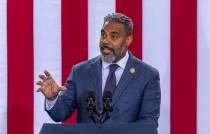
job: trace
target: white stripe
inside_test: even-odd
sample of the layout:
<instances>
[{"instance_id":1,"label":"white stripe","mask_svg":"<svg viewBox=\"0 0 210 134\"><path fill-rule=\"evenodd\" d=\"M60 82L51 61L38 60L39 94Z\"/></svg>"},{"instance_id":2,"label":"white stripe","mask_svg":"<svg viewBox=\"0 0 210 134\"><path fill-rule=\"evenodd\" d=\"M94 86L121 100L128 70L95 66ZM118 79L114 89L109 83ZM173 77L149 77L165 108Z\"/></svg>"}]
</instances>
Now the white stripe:
<instances>
[{"instance_id":1,"label":"white stripe","mask_svg":"<svg viewBox=\"0 0 210 134\"><path fill-rule=\"evenodd\" d=\"M197 134L210 134L210 126L209 128L210 120L210 103L209 105L210 99L210 59L209 61L210 53L210 10L209 6L210 4L210 0L198 0L198 9L197 7L198 13L198 45L197 49L198 53L198 66L197 71L198 77L197 86L198 84L197 91Z\"/></svg>"},{"instance_id":2,"label":"white stripe","mask_svg":"<svg viewBox=\"0 0 210 134\"><path fill-rule=\"evenodd\" d=\"M99 0L101 1L95 0L88 0L88 57L89 59L94 57L100 54L99 47L100 31L102 27L103 23L104 17L105 16L109 13L111 13L115 12L115 0Z\"/></svg>"},{"instance_id":3,"label":"white stripe","mask_svg":"<svg viewBox=\"0 0 210 134\"><path fill-rule=\"evenodd\" d=\"M61 85L61 1L59 0L34 0L34 134L38 134L43 123L48 122L53 122L44 110L44 96L40 93L36 93L37 87L35 83L39 80L38 78L38 74L43 73L43 70L48 70L53 76L59 85L60 83Z\"/></svg>"},{"instance_id":4,"label":"white stripe","mask_svg":"<svg viewBox=\"0 0 210 134\"><path fill-rule=\"evenodd\" d=\"M170 134L170 0L143 0L143 60L148 63L155 67L159 70L160 74L161 84L161 112L159 122L159 126L158 130L160 134Z\"/></svg>"},{"instance_id":5,"label":"white stripe","mask_svg":"<svg viewBox=\"0 0 210 134\"><path fill-rule=\"evenodd\" d=\"M0 133L3 134L7 134L7 37L6 24L7 24L6 20L7 20L6 14L7 8L6 10L7 1L5 0L0 0L0 17L1 15L0 24Z\"/></svg>"}]
</instances>

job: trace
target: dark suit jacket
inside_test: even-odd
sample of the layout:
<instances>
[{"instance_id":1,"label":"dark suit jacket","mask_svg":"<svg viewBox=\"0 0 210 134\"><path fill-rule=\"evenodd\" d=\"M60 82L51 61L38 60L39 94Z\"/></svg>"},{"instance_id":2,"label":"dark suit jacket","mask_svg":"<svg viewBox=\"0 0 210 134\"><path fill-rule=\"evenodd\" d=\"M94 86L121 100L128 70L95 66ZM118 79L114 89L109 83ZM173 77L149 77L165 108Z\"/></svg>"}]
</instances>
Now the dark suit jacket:
<instances>
[{"instance_id":1,"label":"dark suit jacket","mask_svg":"<svg viewBox=\"0 0 210 134\"><path fill-rule=\"evenodd\" d=\"M141 122L146 122L154 124L156 126L158 126L158 121L160 110L160 101L161 95L160 91L159 74L157 70L136 58L129 52L129 58L124 71L115 91L113 95L112 101L113 109L112 116L104 123L118 123ZM66 119L71 115L73 111L78 108L78 123L90 123L92 122L88 115L86 110L87 102L86 103L87 95L87 91L94 91L96 95L96 102L97 110L101 111L103 106L102 97L102 64L100 56L97 57L92 59L78 64L74 66L71 73L68 78L66 82L67 90L61 93L58 98L54 106L51 110L47 111L48 113L54 121L62 121ZM135 72L131 73L130 68L135 68Z\"/></svg>"}]
</instances>

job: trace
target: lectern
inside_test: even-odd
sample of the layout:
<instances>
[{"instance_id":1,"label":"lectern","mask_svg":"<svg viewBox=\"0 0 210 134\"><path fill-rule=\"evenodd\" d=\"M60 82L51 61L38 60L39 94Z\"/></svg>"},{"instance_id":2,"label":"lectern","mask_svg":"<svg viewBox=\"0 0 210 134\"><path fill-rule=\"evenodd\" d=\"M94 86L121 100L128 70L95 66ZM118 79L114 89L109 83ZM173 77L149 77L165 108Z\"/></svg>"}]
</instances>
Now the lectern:
<instances>
[{"instance_id":1,"label":"lectern","mask_svg":"<svg viewBox=\"0 0 210 134\"><path fill-rule=\"evenodd\" d=\"M156 125L148 124L133 123L130 123L126 124L76 124L72 125L66 124L44 124L39 134L157 134L157 128L154 126Z\"/></svg>"}]
</instances>

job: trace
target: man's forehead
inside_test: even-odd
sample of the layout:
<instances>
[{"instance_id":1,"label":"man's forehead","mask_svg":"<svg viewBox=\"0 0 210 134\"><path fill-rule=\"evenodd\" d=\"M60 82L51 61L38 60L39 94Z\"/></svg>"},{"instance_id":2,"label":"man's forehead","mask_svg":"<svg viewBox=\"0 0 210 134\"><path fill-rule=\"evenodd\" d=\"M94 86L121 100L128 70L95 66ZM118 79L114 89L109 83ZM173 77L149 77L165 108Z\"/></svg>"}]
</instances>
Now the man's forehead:
<instances>
[{"instance_id":1,"label":"man's forehead","mask_svg":"<svg viewBox=\"0 0 210 134\"><path fill-rule=\"evenodd\" d=\"M121 33L121 30L110 29L106 30L108 29L102 29L101 32L106 32L110 33L117 34Z\"/></svg>"},{"instance_id":2,"label":"man's forehead","mask_svg":"<svg viewBox=\"0 0 210 134\"><path fill-rule=\"evenodd\" d=\"M120 23L111 21L106 21L103 26L102 29L103 30L107 31L108 30L110 32L122 32L123 29L124 31L124 25Z\"/></svg>"}]
</instances>

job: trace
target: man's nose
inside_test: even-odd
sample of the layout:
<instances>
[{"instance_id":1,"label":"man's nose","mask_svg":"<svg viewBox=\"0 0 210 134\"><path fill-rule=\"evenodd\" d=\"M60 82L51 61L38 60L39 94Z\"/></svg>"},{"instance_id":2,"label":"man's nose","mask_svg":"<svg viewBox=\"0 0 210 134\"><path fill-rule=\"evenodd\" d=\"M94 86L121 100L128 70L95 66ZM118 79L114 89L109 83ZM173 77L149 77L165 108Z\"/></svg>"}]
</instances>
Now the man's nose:
<instances>
[{"instance_id":1,"label":"man's nose","mask_svg":"<svg viewBox=\"0 0 210 134\"><path fill-rule=\"evenodd\" d=\"M108 44L108 40L107 37L103 37L101 40L103 44L104 43Z\"/></svg>"}]
</instances>

